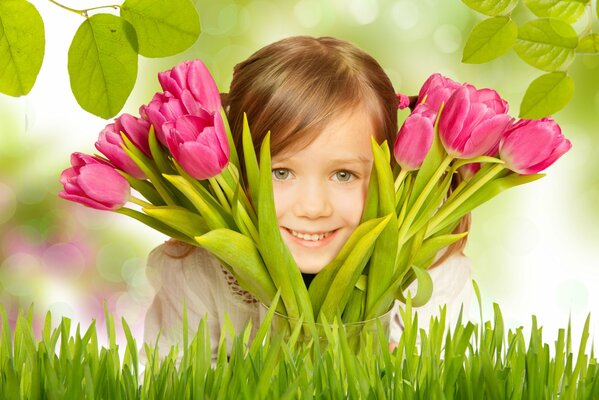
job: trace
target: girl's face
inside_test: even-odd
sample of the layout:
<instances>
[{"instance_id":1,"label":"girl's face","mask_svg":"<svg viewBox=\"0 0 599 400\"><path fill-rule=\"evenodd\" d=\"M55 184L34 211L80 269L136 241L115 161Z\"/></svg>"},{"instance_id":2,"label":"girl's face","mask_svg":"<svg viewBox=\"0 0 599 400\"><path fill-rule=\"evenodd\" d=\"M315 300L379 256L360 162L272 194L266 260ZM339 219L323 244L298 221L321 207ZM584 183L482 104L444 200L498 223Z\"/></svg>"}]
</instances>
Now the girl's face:
<instances>
[{"instance_id":1,"label":"girl's face","mask_svg":"<svg viewBox=\"0 0 599 400\"><path fill-rule=\"evenodd\" d=\"M364 206L373 159L370 137L375 135L375 128L369 115L357 108L357 111L332 120L313 142L299 151L285 151L272 157L272 175L275 205L280 231L300 270L305 273L317 273L335 257L359 223Z\"/></svg>"}]
</instances>

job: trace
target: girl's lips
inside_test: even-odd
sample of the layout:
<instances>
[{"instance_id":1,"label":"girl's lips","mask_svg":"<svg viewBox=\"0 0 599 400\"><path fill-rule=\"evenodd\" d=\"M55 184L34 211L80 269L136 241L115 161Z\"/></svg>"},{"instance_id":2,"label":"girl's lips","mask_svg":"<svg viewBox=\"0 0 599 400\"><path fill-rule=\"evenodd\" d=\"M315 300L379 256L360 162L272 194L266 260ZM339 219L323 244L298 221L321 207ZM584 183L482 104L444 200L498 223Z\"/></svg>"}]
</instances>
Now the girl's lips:
<instances>
[{"instance_id":1,"label":"girl's lips","mask_svg":"<svg viewBox=\"0 0 599 400\"><path fill-rule=\"evenodd\" d=\"M304 247L310 247L312 248L317 247L321 247L325 246L331 242L336 235L338 229L333 230L324 238L320 240L314 241L310 240L306 240L293 235L288 228L282 227L280 229L288 239L292 242Z\"/></svg>"}]
</instances>

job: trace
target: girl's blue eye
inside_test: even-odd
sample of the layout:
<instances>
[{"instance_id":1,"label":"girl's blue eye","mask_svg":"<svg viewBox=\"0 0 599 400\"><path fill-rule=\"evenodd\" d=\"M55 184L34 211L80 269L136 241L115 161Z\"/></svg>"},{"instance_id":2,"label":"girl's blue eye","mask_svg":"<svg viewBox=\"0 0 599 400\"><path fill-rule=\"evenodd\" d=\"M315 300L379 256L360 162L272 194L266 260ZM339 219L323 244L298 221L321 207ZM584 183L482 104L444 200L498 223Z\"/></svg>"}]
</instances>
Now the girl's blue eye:
<instances>
[{"instance_id":1,"label":"girl's blue eye","mask_svg":"<svg viewBox=\"0 0 599 400\"><path fill-rule=\"evenodd\" d=\"M287 169L283 168L279 168L277 169L273 169L272 174L274 179L279 180L285 180L289 178L290 176L290 171Z\"/></svg>"},{"instance_id":2,"label":"girl's blue eye","mask_svg":"<svg viewBox=\"0 0 599 400\"><path fill-rule=\"evenodd\" d=\"M335 180L339 181L340 182L348 182L354 178L354 174L348 171L343 170L335 173Z\"/></svg>"}]
</instances>

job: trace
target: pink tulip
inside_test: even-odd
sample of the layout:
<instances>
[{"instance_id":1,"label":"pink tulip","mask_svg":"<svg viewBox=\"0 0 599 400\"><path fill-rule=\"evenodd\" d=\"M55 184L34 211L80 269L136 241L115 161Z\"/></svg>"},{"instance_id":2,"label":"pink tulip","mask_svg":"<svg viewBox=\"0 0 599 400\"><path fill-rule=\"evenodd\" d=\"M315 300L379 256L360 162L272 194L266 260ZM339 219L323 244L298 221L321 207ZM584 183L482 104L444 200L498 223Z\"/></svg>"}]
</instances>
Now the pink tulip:
<instances>
[{"instance_id":1,"label":"pink tulip","mask_svg":"<svg viewBox=\"0 0 599 400\"><path fill-rule=\"evenodd\" d=\"M193 177L200 180L212 177L220 173L225 167L229 160L229 145L221 115L217 112L206 116L186 115L175 120L166 122L163 126L168 147L176 161Z\"/></svg>"},{"instance_id":2,"label":"pink tulip","mask_svg":"<svg viewBox=\"0 0 599 400\"><path fill-rule=\"evenodd\" d=\"M156 93L151 101L148 105L142 105L140 108L140 115L151 123L154 127L157 138L162 144L168 147L163 126L167 122L171 122L184 115L195 115L204 118L208 117L211 113L203 108L201 104L195 100L188 90L181 91L181 98L174 97L168 92L164 93Z\"/></svg>"},{"instance_id":3,"label":"pink tulip","mask_svg":"<svg viewBox=\"0 0 599 400\"><path fill-rule=\"evenodd\" d=\"M399 165L405 170L411 171L419 168L426 156L432 144L434 136L434 126L437 113L429 109L425 103L417 106L414 110L407 118L400 129L394 145L394 156Z\"/></svg>"},{"instance_id":4,"label":"pink tulip","mask_svg":"<svg viewBox=\"0 0 599 400\"><path fill-rule=\"evenodd\" d=\"M450 156L457 158L471 158L487 154L495 148L499 142L503 133L513 119L507 114L508 104L494 90L488 89L477 90L473 85L465 84L464 86L456 90L447 102L439 120L439 131L441 142Z\"/></svg>"},{"instance_id":5,"label":"pink tulip","mask_svg":"<svg viewBox=\"0 0 599 400\"><path fill-rule=\"evenodd\" d=\"M571 148L571 142L562 135L560 126L551 118L544 118L537 120L520 120L511 126L505 133L501 141L499 151L500 157L505 163L506 168L518 173L526 175L531 174L535 174L545 169L551 165Z\"/></svg>"},{"instance_id":6,"label":"pink tulip","mask_svg":"<svg viewBox=\"0 0 599 400\"><path fill-rule=\"evenodd\" d=\"M421 87L418 98L418 105L424 100L430 109L437 113L442 103L447 101L450 97L458 88L463 87L460 84L440 74L436 73L430 76Z\"/></svg>"},{"instance_id":7,"label":"pink tulip","mask_svg":"<svg viewBox=\"0 0 599 400\"><path fill-rule=\"evenodd\" d=\"M58 195L64 199L80 203L89 207L101 210L115 210L120 208L127 202L130 192L130 188L128 183L125 178L116 171L112 166L100 159L81 153L72 153L71 160L72 167L67 169L62 172L60 180L64 188Z\"/></svg>"},{"instance_id":8,"label":"pink tulip","mask_svg":"<svg viewBox=\"0 0 599 400\"><path fill-rule=\"evenodd\" d=\"M195 100L206 110L210 112L220 112L221 104L220 94L214 80L209 71L203 62L199 60L184 61L170 70L158 74L158 78L164 91L170 93L177 98L182 98L184 91L189 91Z\"/></svg>"},{"instance_id":9,"label":"pink tulip","mask_svg":"<svg viewBox=\"0 0 599 400\"><path fill-rule=\"evenodd\" d=\"M95 147L111 161L114 166L138 179L145 179L146 177L142 171L122 148L123 140L120 133L123 132L131 142L147 156L151 157L148 140L148 135L150 124L146 121L128 114L124 114L116 119L114 123L107 125L100 133L97 141Z\"/></svg>"}]
</instances>

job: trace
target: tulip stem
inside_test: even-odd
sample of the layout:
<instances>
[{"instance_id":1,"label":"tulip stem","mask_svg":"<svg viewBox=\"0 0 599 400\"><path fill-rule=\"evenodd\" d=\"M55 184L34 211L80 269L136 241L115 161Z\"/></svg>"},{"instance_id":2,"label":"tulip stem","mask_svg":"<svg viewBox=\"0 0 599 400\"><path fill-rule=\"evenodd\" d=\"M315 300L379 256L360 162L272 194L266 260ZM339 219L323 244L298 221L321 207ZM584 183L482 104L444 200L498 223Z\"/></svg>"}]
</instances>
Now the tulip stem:
<instances>
[{"instance_id":1,"label":"tulip stem","mask_svg":"<svg viewBox=\"0 0 599 400\"><path fill-rule=\"evenodd\" d=\"M409 171L405 169L402 168L395 181L395 192L397 193Z\"/></svg>"},{"instance_id":2,"label":"tulip stem","mask_svg":"<svg viewBox=\"0 0 599 400\"><path fill-rule=\"evenodd\" d=\"M448 166L454 158L448 154L441 162L438 167L425 186L417 198L404 220L399 230L398 237L398 256L403 244L409 239L406 235L412 223L416 217L418 212L421 208L435 185L441 176L445 173Z\"/></svg>"},{"instance_id":3,"label":"tulip stem","mask_svg":"<svg viewBox=\"0 0 599 400\"><path fill-rule=\"evenodd\" d=\"M59 7L87 18L88 16L88 12L94 10L110 8L116 10L120 9L120 5L108 5L100 6L84 9L75 9L61 4L54 0L48 0L52 3L58 6Z\"/></svg>"},{"instance_id":4,"label":"tulip stem","mask_svg":"<svg viewBox=\"0 0 599 400\"><path fill-rule=\"evenodd\" d=\"M141 199L137 198L133 196L130 196L129 199L130 202L140 206L143 207L153 207L153 205L152 204Z\"/></svg>"},{"instance_id":5,"label":"tulip stem","mask_svg":"<svg viewBox=\"0 0 599 400\"><path fill-rule=\"evenodd\" d=\"M429 237L438 231L438 228L445 218L446 218L469 198L478 191L478 190L492 179L505 168L503 164L496 164L491 167L484 175L471 186L463 191L459 196L454 197L453 201L446 202L439 210L437 214L433 216L429 222L425 238Z\"/></svg>"}]
</instances>

